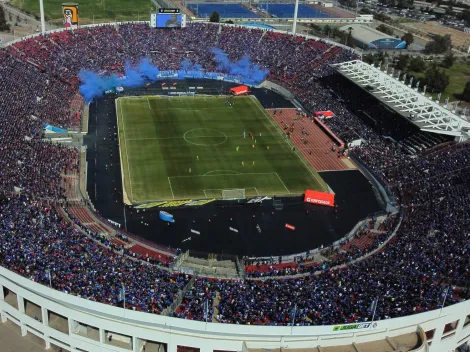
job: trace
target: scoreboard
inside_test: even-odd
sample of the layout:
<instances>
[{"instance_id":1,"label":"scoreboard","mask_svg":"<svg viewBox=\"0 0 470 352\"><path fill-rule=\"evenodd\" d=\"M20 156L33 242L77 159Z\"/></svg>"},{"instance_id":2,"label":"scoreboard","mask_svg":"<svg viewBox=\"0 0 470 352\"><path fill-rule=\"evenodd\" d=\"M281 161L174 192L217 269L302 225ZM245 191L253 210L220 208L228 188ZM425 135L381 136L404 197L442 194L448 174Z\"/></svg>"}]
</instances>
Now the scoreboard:
<instances>
[{"instance_id":1,"label":"scoreboard","mask_svg":"<svg viewBox=\"0 0 470 352\"><path fill-rule=\"evenodd\" d=\"M150 19L150 28L182 28L186 27L186 14L181 14L180 9L176 8L159 8L158 13L152 13Z\"/></svg>"}]
</instances>

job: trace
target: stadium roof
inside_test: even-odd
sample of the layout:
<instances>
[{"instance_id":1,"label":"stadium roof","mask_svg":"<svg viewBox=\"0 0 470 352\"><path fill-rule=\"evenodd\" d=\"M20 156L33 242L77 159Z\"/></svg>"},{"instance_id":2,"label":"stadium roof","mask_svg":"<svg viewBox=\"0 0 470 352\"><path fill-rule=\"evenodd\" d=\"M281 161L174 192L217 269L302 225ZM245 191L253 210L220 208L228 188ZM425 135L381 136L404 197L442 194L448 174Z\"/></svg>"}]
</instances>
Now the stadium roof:
<instances>
[{"instance_id":1,"label":"stadium roof","mask_svg":"<svg viewBox=\"0 0 470 352\"><path fill-rule=\"evenodd\" d=\"M377 40L394 38L391 36L381 32L371 27L361 24L350 24L340 28L341 31L348 32L350 27L353 29L351 34L354 39L362 42L367 44Z\"/></svg>"},{"instance_id":2,"label":"stadium roof","mask_svg":"<svg viewBox=\"0 0 470 352\"><path fill-rule=\"evenodd\" d=\"M359 60L346 62L330 65L334 68L341 74L363 88L382 102L417 126L423 131L454 136L462 140L466 140L470 138L470 122L458 116L446 108L433 101L421 93L395 78L390 74L386 73L375 67Z\"/></svg>"}]
</instances>

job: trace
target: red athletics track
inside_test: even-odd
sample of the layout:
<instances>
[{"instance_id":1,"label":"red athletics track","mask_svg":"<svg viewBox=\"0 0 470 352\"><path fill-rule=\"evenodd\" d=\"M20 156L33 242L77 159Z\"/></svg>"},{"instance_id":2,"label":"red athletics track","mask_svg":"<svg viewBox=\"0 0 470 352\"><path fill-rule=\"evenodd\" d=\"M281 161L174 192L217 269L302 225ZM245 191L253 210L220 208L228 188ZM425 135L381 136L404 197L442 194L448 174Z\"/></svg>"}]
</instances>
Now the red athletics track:
<instances>
[{"instance_id":1,"label":"red athletics track","mask_svg":"<svg viewBox=\"0 0 470 352\"><path fill-rule=\"evenodd\" d=\"M296 108L290 108L288 109L277 109L277 114L274 116L274 109L265 109L273 118L286 134L284 128L286 123L290 127L294 122L294 132L291 132L291 140L297 148L301 151L303 155L313 166L317 171L348 170L355 168L354 164L349 160L347 160L350 167L339 156L337 147L335 152L332 151L332 147L335 143L313 120L296 115ZM302 135L302 126L309 135ZM304 144L301 140L302 136L309 144ZM310 156L310 150L312 153Z\"/></svg>"}]
</instances>

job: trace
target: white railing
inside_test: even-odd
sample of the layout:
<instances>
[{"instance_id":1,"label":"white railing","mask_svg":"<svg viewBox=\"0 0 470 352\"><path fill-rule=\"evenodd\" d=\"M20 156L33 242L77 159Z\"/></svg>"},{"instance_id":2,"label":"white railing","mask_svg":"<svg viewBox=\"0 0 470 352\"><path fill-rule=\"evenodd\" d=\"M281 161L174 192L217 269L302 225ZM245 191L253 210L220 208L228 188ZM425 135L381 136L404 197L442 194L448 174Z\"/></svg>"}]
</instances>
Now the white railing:
<instances>
[{"instance_id":1,"label":"white railing","mask_svg":"<svg viewBox=\"0 0 470 352\"><path fill-rule=\"evenodd\" d=\"M236 325L199 322L123 309L73 296L36 283L5 269L0 266L0 309L2 322L9 320L20 326L23 333L29 332L45 340L48 347L51 343L74 351L78 348L87 351L124 351L124 349L111 345L106 338L106 334L129 339L133 351L140 351L141 346L147 341L167 344L167 352L176 352L178 345L200 348L202 352L208 352L214 350L241 351L244 344L250 348L310 348L314 346L329 346L346 345L384 339L418 331L420 326L425 332L434 330L430 352L439 352L450 351L470 339L470 324L465 325L470 314L470 300L446 308L405 317L379 321L352 329L340 330L334 326L294 327ZM49 326L48 312L59 314L67 319L69 334L61 332ZM72 327L81 325L93 327L98 331L99 341L76 333ZM36 320L25 313L25 299L41 308L41 321ZM445 325L458 320L455 330L444 332ZM8 296L4 298L4 292L9 292Z\"/></svg>"}]
</instances>

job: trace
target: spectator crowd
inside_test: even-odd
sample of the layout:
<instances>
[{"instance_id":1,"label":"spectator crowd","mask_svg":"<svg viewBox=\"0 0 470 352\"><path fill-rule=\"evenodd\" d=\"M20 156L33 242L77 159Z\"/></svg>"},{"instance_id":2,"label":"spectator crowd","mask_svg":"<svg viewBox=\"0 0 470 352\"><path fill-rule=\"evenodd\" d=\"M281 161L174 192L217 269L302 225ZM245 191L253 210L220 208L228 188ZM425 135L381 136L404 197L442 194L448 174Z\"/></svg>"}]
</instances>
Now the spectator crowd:
<instances>
[{"instance_id":1,"label":"spectator crowd","mask_svg":"<svg viewBox=\"0 0 470 352\"><path fill-rule=\"evenodd\" d=\"M192 23L182 30L151 30L146 24L130 24L102 26L36 36L7 47L0 52L0 265L37 282L83 298L113 305L120 305L120 287L126 287L126 307L156 314L162 313L185 287L182 303L172 315L182 318L240 324L297 325L320 325L357 322L371 320L370 304L378 298L375 320L379 320L412 314L441 307L445 293L447 306L468 298L470 258L470 219L468 208L470 201L470 144L457 144L423 134L385 110L370 104L334 73L329 64L355 59L354 52L320 41L254 29L222 26L220 33L217 24ZM66 221L55 208L64 195L61 183L63 175L77 169L78 151L43 140L43 126L49 124L66 129L78 128L74 103L78 90L77 73L84 68L102 72L123 74L125 61L137 62L146 56L161 69L178 69L183 59L198 64L206 71L217 71L211 50L215 46L223 50L235 61L248 54L254 63L270 71L268 79L292 91L308 111L333 110L336 116L325 123L346 142L362 139L363 143L350 152L370 169L380 181L394 192L401 206L401 224L392 241L367 259L351 262L378 247L393 231L397 221L369 247L332 257L332 261L313 269L289 268L269 275L241 280L227 280L198 278L191 283L191 275L172 272L116 248L103 237ZM414 156L400 142L410 138L425 143ZM340 268L333 267L340 264L348 264Z\"/></svg>"}]
</instances>

